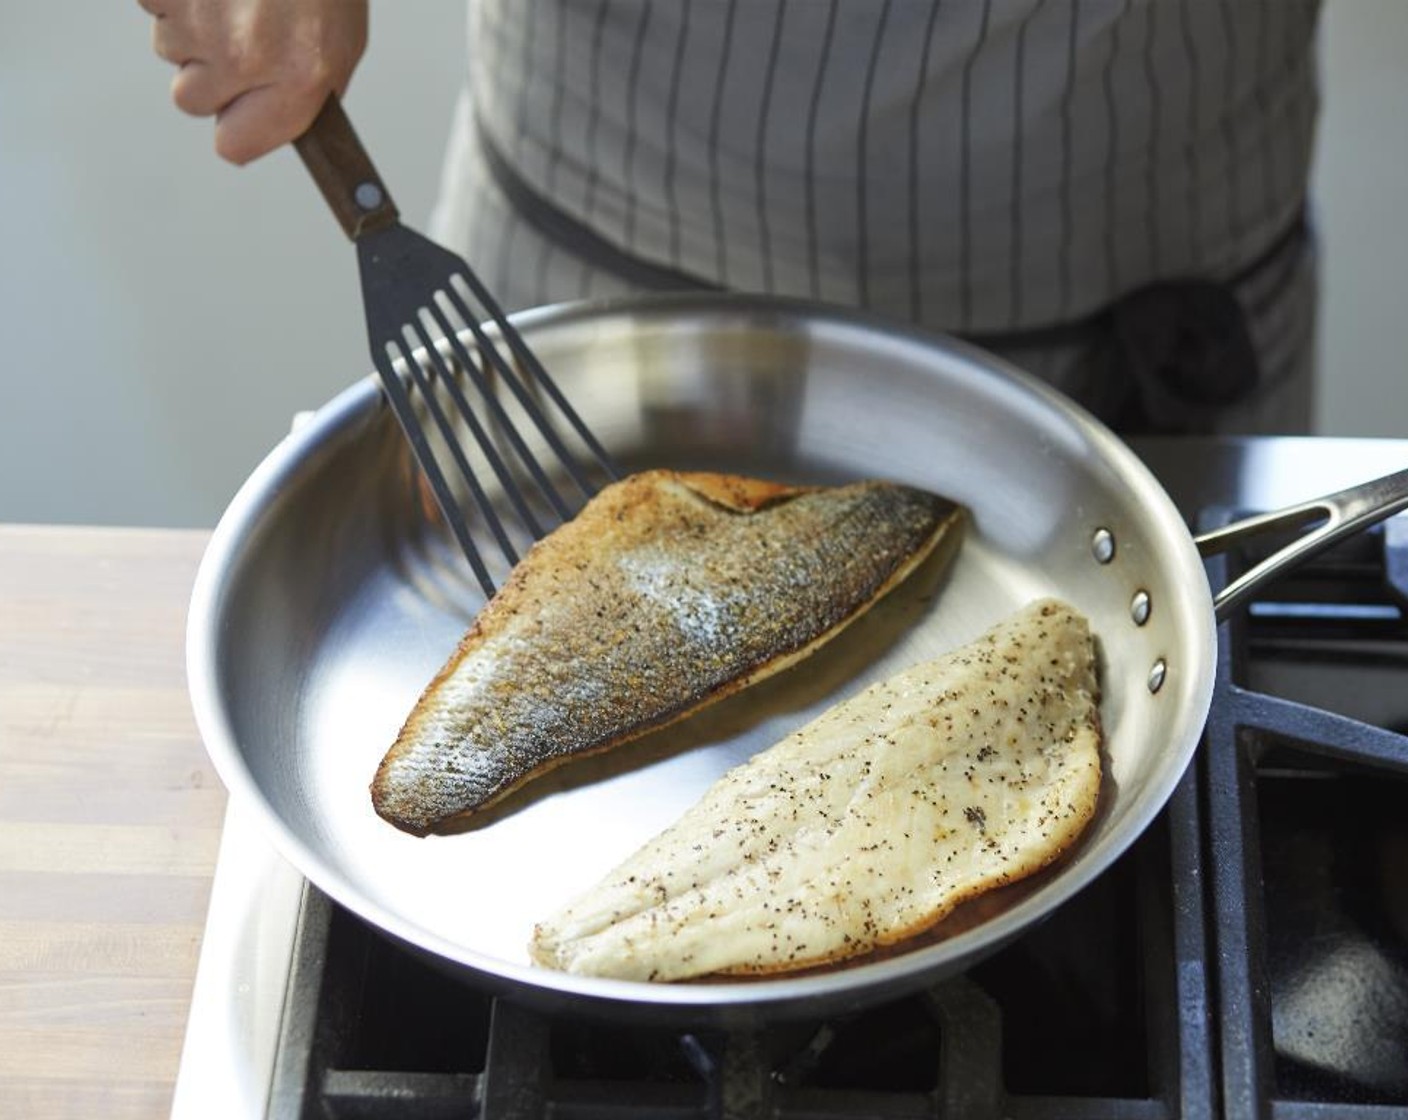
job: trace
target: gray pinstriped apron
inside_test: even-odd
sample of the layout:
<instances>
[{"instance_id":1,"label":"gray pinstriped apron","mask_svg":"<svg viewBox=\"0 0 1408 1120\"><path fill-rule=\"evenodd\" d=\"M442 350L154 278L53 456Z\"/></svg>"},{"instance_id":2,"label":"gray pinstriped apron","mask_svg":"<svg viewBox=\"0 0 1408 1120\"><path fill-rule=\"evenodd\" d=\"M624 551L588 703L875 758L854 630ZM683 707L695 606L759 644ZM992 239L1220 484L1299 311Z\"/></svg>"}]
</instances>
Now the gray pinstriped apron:
<instances>
[{"instance_id":1,"label":"gray pinstriped apron","mask_svg":"<svg viewBox=\"0 0 1408 1120\"><path fill-rule=\"evenodd\" d=\"M660 288L727 288L831 300L971 338L1051 382L1121 431L1299 432L1310 427L1316 286L1313 246L1304 218L1317 99L1312 55L1318 0L692 0L477 0L471 5L469 81L456 115L432 233L470 258L511 307Z\"/></svg>"}]
</instances>

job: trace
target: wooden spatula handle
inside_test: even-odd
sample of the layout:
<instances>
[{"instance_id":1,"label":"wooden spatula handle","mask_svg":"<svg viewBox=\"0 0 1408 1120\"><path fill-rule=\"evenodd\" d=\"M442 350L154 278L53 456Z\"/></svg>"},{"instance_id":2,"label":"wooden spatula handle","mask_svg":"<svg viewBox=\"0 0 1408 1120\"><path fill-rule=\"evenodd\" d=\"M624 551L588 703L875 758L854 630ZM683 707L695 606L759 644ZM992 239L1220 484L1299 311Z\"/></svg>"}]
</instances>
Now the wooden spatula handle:
<instances>
[{"instance_id":1,"label":"wooden spatula handle","mask_svg":"<svg viewBox=\"0 0 1408 1120\"><path fill-rule=\"evenodd\" d=\"M398 211L336 96L331 95L306 132L294 141L294 146L347 235L353 240L398 221Z\"/></svg>"}]
</instances>

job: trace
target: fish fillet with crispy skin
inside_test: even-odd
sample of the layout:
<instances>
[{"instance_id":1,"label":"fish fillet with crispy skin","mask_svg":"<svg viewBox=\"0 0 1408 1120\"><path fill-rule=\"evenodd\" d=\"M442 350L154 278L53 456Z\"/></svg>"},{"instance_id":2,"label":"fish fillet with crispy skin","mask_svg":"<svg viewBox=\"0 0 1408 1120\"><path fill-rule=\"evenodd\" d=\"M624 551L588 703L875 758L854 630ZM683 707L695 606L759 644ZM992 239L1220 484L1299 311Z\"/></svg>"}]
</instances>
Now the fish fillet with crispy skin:
<instances>
[{"instance_id":1,"label":"fish fillet with crispy skin","mask_svg":"<svg viewBox=\"0 0 1408 1120\"><path fill-rule=\"evenodd\" d=\"M996 626L972 644L868 688L721 778L695 806L578 900L536 928L529 952L539 964L574 973L640 980L676 980L718 973L767 974L831 963L901 941L937 923L960 902L1033 873L1073 844L1094 814L1101 778L1098 688L1093 643L1085 619L1064 603L1043 599Z\"/></svg>"},{"instance_id":2,"label":"fish fillet with crispy skin","mask_svg":"<svg viewBox=\"0 0 1408 1120\"><path fill-rule=\"evenodd\" d=\"M943 541L956 546L966 514L961 507L925 491L880 481L836 487L793 487L734 476L657 470L635 474L602 490L579 514L533 547L481 613L451 658L425 691L375 775L371 794L376 812L405 831L420 834L450 828L533 777L574 756L604 750L658 728L786 667L813 651L911 573Z\"/></svg>"}]
</instances>

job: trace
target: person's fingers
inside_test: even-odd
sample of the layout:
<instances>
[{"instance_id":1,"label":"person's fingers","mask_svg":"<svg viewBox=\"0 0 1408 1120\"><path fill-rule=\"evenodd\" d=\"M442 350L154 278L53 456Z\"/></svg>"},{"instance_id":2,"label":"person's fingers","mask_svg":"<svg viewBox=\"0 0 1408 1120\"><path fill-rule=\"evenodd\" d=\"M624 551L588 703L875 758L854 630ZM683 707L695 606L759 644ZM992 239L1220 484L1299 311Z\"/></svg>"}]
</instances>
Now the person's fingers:
<instances>
[{"instance_id":1,"label":"person's fingers","mask_svg":"<svg viewBox=\"0 0 1408 1120\"><path fill-rule=\"evenodd\" d=\"M171 96L175 105L186 114L198 117L214 116L242 92L244 88L232 78L228 71L222 71L200 60L191 60L180 66L171 83Z\"/></svg>"},{"instance_id":2,"label":"person's fingers","mask_svg":"<svg viewBox=\"0 0 1408 1120\"><path fill-rule=\"evenodd\" d=\"M325 101L329 89L306 85L295 88L285 84L254 88L242 93L227 104L217 114L215 133L215 150L221 158L238 165L245 164L297 138L307 129Z\"/></svg>"},{"instance_id":3,"label":"person's fingers","mask_svg":"<svg viewBox=\"0 0 1408 1120\"><path fill-rule=\"evenodd\" d=\"M177 66L181 66L198 57L197 45L186 21L168 17L160 17L153 21L152 34L152 47L158 57Z\"/></svg>"},{"instance_id":4,"label":"person's fingers","mask_svg":"<svg viewBox=\"0 0 1408 1120\"><path fill-rule=\"evenodd\" d=\"M171 98L179 109L190 115L216 118L215 149L221 157L238 164L246 163L296 138L306 129L331 93L344 91L366 45L368 0L139 0L144 9L157 16L152 31L155 54L179 68L171 83Z\"/></svg>"}]
</instances>

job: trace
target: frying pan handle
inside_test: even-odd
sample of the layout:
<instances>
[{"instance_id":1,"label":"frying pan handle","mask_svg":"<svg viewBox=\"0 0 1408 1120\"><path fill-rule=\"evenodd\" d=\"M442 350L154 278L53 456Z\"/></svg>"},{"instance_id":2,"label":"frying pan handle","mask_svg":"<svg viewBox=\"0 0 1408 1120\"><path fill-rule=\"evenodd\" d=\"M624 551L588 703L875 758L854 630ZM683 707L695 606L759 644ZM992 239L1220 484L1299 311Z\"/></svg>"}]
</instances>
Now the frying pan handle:
<instances>
[{"instance_id":1,"label":"frying pan handle","mask_svg":"<svg viewBox=\"0 0 1408 1120\"><path fill-rule=\"evenodd\" d=\"M1220 622L1255 592L1285 572L1338 541L1408 507L1408 469L1313 500L1235 522L1194 538L1201 555L1217 555L1247 539L1278 531L1294 531L1315 524L1314 528L1245 572L1214 597L1214 611Z\"/></svg>"},{"instance_id":2,"label":"frying pan handle","mask_svg":"<svg viewBox=\"0 0 1408 1120\"><path fill-rule=\"evenodd\" d=\"M294 141L294 146L348 237L355 241L363 235L395 223L399 217L397 209L335 94L329 97L309 128Z\"/></svg>"}]
</instances>

